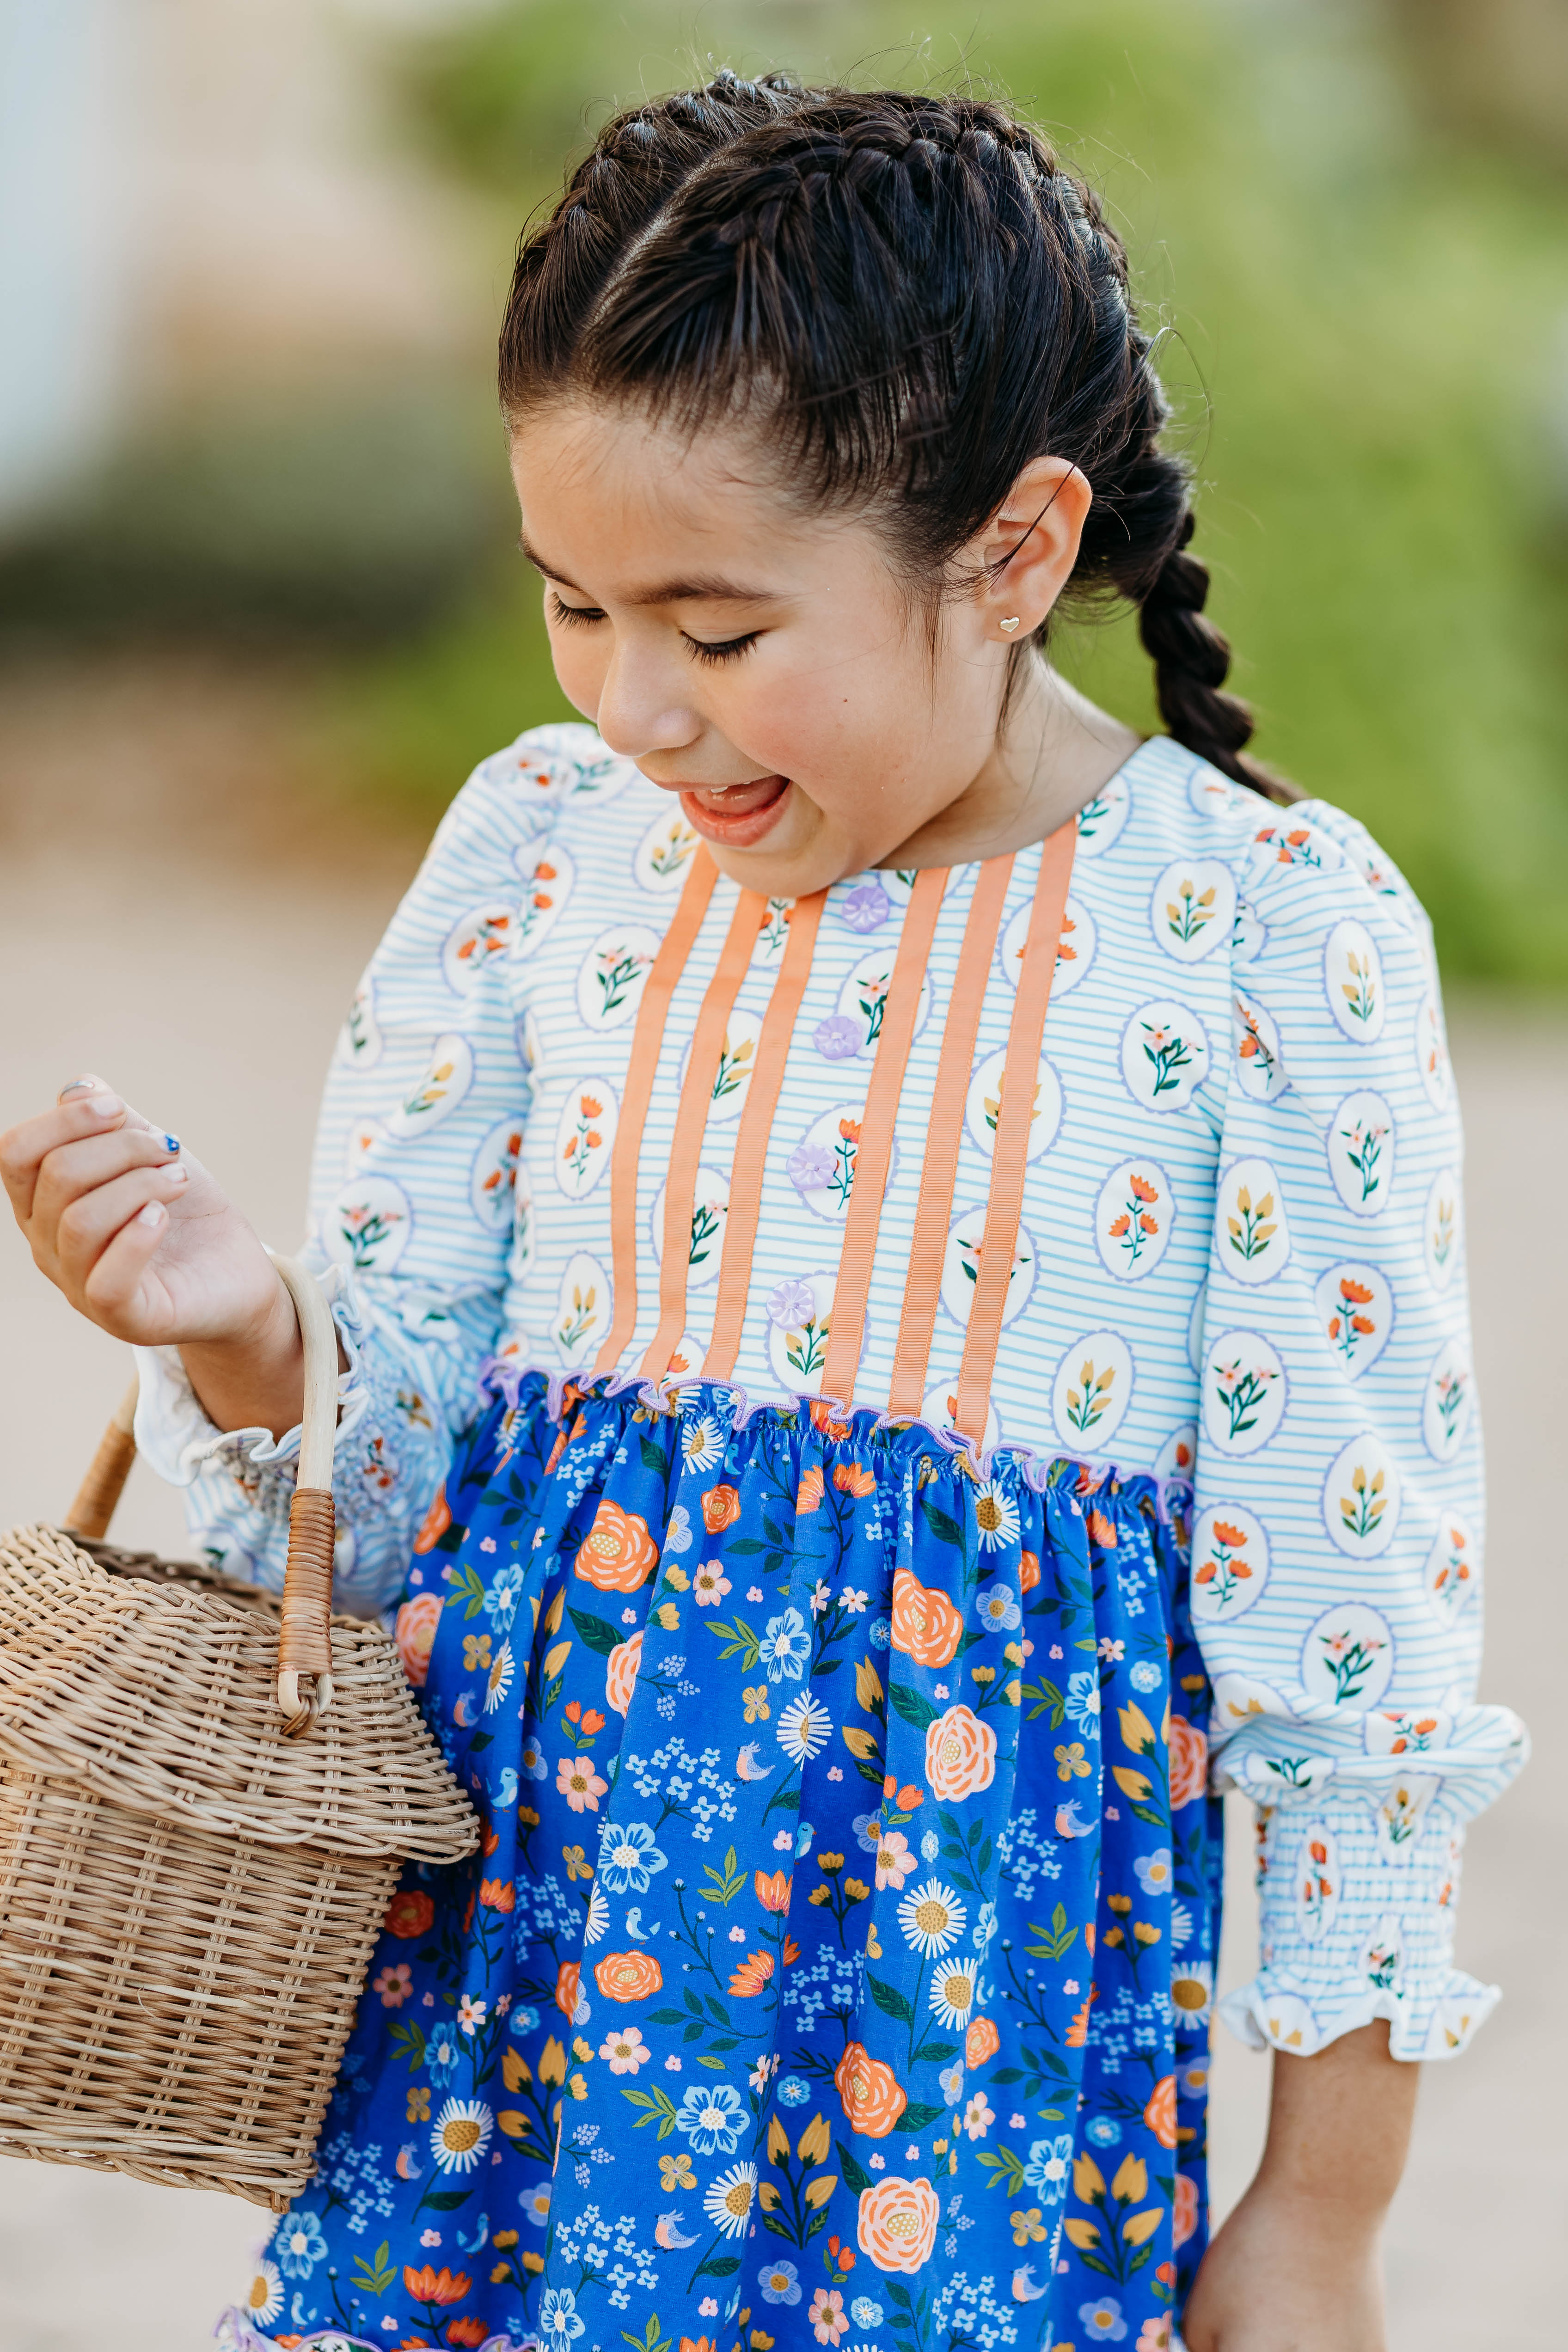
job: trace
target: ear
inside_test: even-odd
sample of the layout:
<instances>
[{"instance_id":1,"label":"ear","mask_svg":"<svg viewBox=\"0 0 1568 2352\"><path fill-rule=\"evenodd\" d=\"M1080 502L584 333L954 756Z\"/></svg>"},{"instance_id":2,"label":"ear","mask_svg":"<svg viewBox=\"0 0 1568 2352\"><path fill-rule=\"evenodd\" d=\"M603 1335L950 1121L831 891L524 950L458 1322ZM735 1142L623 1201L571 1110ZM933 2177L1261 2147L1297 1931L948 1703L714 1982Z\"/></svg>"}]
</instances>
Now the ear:
<instances>
[{"instance_id":1,"label":"ear","mask_svg":"<svg viewBox=\"0 0 1568 2352\"><path fill-rule=\"evenodd\" d=\"M1076 562L1084 525L1092 501L1091 487L1080 470L1066 458L1040 457L1023 467L1003 504L965 551L974 574L976 608L985 637L1021 643L1040 627L1061 594ZM1003 631L1002 622L1016 618L1017 627Z\"/></svg>"}]
</instances>

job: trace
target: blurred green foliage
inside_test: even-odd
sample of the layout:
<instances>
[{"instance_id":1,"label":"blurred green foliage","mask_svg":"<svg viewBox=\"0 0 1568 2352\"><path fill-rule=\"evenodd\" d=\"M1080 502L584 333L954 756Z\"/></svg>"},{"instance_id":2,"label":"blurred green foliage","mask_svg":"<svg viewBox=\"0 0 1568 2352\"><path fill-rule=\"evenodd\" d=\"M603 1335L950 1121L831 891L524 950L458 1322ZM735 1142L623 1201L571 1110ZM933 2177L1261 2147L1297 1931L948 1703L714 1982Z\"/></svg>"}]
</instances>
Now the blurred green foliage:
<instances>
[{"instance_id":1,"label":"blurred green foliage","mask_svg":"<svg viewBox=\"0 0 1568 2352\"><path fill-rule=\"evenodd\" d=\"M503 440L486 388L437 376L399 382L380 376L312 387L284 401L264 390L168 417L129 441L0 553L0 648L32 640L213 636L275 646L405 639L445 621L505 540Z\"/></svg>"},{"instance_id":2,"label":"blurred green foliage","mask_svg":"<svg viewBox=\"0 0 1568 2352\"><path fill-rule=\"evenodd\" d=\"M1559 911L1568 852L1568 227L1551 145L1434 112L1415 0L499 0L437 36L401 40L382 56L413 139L471 189L498 290L519 228L613 107L700 78L717 61L873 83L968 85L1010 93L1101 191L1128 242L1142 303L1169 328L1161 358L1201 485L1198 549L1215 571L1212 609L1237 646L1235 681L1257 705L1262 757L1365 819L1428 902L1449 972L1540 985L1568 984L1568 923ZM312 704L313 751L323 779L423 815L436 813L474 761L528 725L563 713L539 621L537 588L509 545L514 525L481 354L438 430L442 394L416 386L392 424L385 404L240 433L233 419L118 476L79 519L72 562L36 548L30 576L0 567L0 621L71 599L117 611L218 626L226 616L299 627L335 651ZM1062 632L1062 665L1132 723L1153 726L1148 667L1126 618ZM1445 0L1445 39L1462 44L1469 18ZM378 633L395 641L365 652L343 642Z\"/></svg>"}]
</instances>

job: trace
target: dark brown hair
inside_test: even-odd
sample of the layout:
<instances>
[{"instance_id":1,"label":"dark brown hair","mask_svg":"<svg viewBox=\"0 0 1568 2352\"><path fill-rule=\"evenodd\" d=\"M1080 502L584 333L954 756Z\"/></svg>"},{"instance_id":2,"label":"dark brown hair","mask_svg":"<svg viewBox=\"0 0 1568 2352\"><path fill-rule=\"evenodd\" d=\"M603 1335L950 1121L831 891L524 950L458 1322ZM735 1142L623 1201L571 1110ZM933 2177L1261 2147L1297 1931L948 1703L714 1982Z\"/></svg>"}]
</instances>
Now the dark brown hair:
<instances>
[{"instance_id":1,"label":"dark brown hair","mask_svg":"<svg viewBox=\"0 0 1568 2352\"><path fill-rule=\"evenodd\" d=\"M1241 756L1253 730L1247 705L1223 691L1230 646L1204 613L1209 573L1186 550L1194 529L1188 467L1159 443L1170 412L1129 293L1126 254L1090 188L1062 167L1043 138L991 100L805 87L779 73L748 82L722 70L705 87L659 98L607 121L547 220L522 236L500 341L500 390L509 421L561 394L635 401L693 431L721 417L758 427L791 496L810 507L868 509L907 573L923 587L948 581L953 556L997 511L1027 461L1047 453L1078 465L1095 494L1068 592L1079 603L1121 597L1140 607L1142 640L1155 662L1159 708L1173 737L1232 777L1285 799L1292 791Z\"/></svg>"}]
</instances>

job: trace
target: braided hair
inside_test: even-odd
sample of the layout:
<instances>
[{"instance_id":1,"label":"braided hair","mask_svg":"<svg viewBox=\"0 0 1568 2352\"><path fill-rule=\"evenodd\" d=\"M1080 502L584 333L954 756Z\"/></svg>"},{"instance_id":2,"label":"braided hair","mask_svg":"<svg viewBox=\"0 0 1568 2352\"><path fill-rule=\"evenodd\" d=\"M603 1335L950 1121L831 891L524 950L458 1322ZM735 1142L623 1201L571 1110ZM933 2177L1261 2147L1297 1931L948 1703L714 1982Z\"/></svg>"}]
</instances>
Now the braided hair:
<instances>
[{"instance_id":1,"label":"braided hair","mask_svg":"<svg viewBox=\"0 0 1568 2352\"><path fill-rule=\"evenodd\" d=\"M1209 572L1187 550L1194 530L1189 468L1159 443L1170 412L1129 293L1127 257L1091 189L1064 168L1043 139L993 101L959 97L809 88L781 73L746 81L724 70L701 88L657 99L607 121L546 221L522 236L500 340L500 390L508 421L562 395L633 402L691 432L721 420L757 429L791 498L815 510L865 510L910 578L949 583L954 555L987 524L1030 459L1049 454L1079 467L1094 493L1067 595L1079 604L1125 598L1140 607L1142 640L1154 660L1159 709L1173 737L1233 778L1285 799L1293 790L1241 756L1253 730L1247 705L1225 691L1228 642L1203 614Z\"/></svg>"}]
</instances>

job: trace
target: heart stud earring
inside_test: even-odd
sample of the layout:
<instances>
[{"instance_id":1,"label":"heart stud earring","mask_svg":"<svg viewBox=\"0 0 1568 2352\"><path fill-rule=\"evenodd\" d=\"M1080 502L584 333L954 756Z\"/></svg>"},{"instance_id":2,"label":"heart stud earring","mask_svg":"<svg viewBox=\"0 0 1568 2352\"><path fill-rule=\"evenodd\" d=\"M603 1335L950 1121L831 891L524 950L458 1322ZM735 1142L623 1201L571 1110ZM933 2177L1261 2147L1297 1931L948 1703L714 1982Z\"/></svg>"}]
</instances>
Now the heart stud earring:
<instances>
[{"instance_id":1,"label":"heart stud earring","mask_svg":"<svg viewBox=\"0 0 1568 2352\"><path fill-rule=\"evenodd\" d=\"M1020 617L1016 615L1000 620L999 625L1003 633L1009 635L1020 626Z\"/></svg>"}]
</instances>

